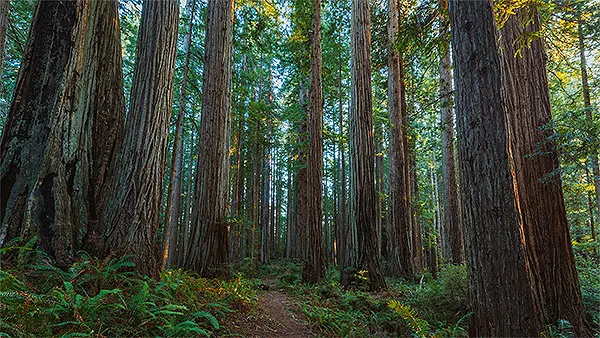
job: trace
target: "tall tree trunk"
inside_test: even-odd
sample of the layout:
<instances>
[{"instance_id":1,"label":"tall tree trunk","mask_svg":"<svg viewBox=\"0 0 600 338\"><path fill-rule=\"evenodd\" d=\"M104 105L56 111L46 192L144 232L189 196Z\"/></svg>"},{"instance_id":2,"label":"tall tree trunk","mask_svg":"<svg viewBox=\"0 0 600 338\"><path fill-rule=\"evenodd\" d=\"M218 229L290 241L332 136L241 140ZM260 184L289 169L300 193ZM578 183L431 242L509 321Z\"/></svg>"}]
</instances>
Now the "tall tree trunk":
<instances>
[{"instance_id":1,"label":"tall tree trunk","mask_svg":"<svg viewBox=\"0 0 600 338\"><path fill-rule=\"evenodd\" d=\"M374 169L375 151L373 135L372 94L371 78L370 53L371 46L369 5L367 1L359 0L352 0L352 100L350 118L351 172L351 222L357 233L357 241L351 248L356 257L350 261L350 267L343 274L352 274L352 278L342 278L345 287L350 287L357 273L361 271L367 271L368 289L372 291L380 290L386 287L383 277L380 271L380 264L377 253L377 244L375 204L376 200L374 182Z\"/></svg>"},{"instance_id":2,"label":"tall tree trunk","mask_svg":"<svg viewBox=\"0 0 600 338\"><path fill-rule=\"evenodd\" d=\"M178 243L180 243L178 246L179 253L178 254L178 261L177 266L179 267L183 265L183 261L187 253L190 234L191 211L193 198L192 177L194 177L193 168L195 144L194 140L195 136L196 127L194 126L191 131L191 138L189 144L189 159L186 171L187 171L186 198L183 222L180 227Z\"/></svg>"},{"instance_id":3,"label":"tall tree trunk","mask_svg":"<svg viewBox=\"0 0 600 338\"><path fill-rule=\"evenodd\" d=\"M307 214L307 256L305 257L302 276L302 281L308 283L316 283L325 277L326 262L322 236L323 230L323 217L322 213L323 195L323 140L322 136L323 122L323 110L322 67L321 26L321 0L312 0L312 38L310 94L308 131L309 135L309 146L307 162L308 175L307 180Z\"/></svg>"},{"instance_id":4,"label":"tall tree trunk","mask_svg":"<svg viewBox=\"0 0 600 338\"><path fill-rule=\"evenodd\" d=\"M440 0L440 33L443 43L440 51L441 55L439 68L440 74L440 85L439 92L441 103L442 145L442 162L443 196L444 223L442 228L444 229L444 251L448 254L444 258L448 263L461 264L465 262L464 240L463 229L460 217L460 213L454 143L453 97L449 33L449 23L447 9L447 0Z\"/></svg>"},{"instance_id":5,"label":"tall tree trunk","mask_svg":"<svg viewBox=\"0 0 600 338\"><path fill-rule=\"evenodd\" d=\"M97 221L105 201L107 168L121 137L125 112L117 8L116 1L82 3L75 1L55 2L39 1L36 7L14 97L5 127L0 150L0 172L2 190L0 208L0 246L9 238L39 235L39 247L51 255L60 267L70 264L75 252L81 248L80 234L87 233L84 248L95 255L101 245L97 235L101 232Z\"/></svg>"},{"instance_id":6,"label":"tall tree trunk","mask_svg":"<svg viewBox=\"0 0 600 338\"><path fill-rule=\"evenodd\" d=\"M388 36L389 42L388 61L388 109L390 124L390 170L389 174L390 186L389 193L390 197L389 206L388 250L389 262L388 272L391 276L412 278L413 272L413 263L411 259L410 218L408 201L409 189L406 183L408 179L406 175L408 164L405 154L404 147L407 137L404 126L407 113L406 96L401 52L396 49L395 44L399 29L399 15L398 0L388 0Z\"/></svg>"},{"instance_id":7,"label":"tall tree trunk","mask_svg":"<svg viewBox=\"0 0 600 338\"><path fill-rule=\"evenodd\" d=\"M421 209L420 204L420 198L417 173L416 156L416 151L414 141L410 143L409 156L409 188L411 223L411 251L413 263L413 273L421 274L424 269L424 259L422 237Z\"/></svg>"},{"instance_id":8,"label":"tall tree trunk","mask_svg":"<svg viewBox=\"0 0 600 338\"><path fill-rule=\"evenodd\" d=\"M489 1L450 0L450 14L453 36L452 42L456 83L456 97L458 136L460 140L460 183L463 219L465 227L469 293L472 312L470 330L471 336L538 336L542 330L535 314L536 310L531 296L524 253L520 240L521 235L513 191L513 186L507 150L506 127L501 88L501 73L493 9Z\"/></svg>"},{"instance_id":9,"label":"tall tree trunk","mask_svg":"<svg viewBox=\"0 0 600 338\"><path fill-rule=\"evenodd\" d=\"M578 22L578 42L580 58L580 65L583 97L586 115L586 120L589 125L593 125L593 115L591 107L590 88L588 78L587 62L585 54L585 39L581 19ZM595 190L597 210L600 218L600 167L598 161L598 151L596 150L591 153L587 162L591 168L594 177L593 180ZM597 144L597 135L590 135L591 140L593 140L592 144Z\"/></svg>"},{"instance_id":10,"label":"tall tree trunk","mask_svg":"<svg viewBox=\"0 0 600 338\"><path fill-rule=\"evenodd\" d=\"M229 145L228 134L230 121L232 61L233 11L233 0L208 0L207 25L205 44L205 56L203 80L203 94L199 153L196 177L196 201L193 214L192 235L189 254L185 261L185 267L197 271L204 277L229 278L229 243L226 213L228 199L229 165Z\"/></svg>"},{"instance_id":11,"label":"tall tree trunk","mask_svg":"<svg viewBox=\"0 0 600 338\"><path fill-rule=\"evenodd\" d=\"M183 115L185 114L186 94L189 67L191 56L190 49L192 41L193 23L196 6L196 0L190 0L187 5L189 6L187 10L189 17L188 29L184 37L184 52L185 58L181 84L177 119L174 139L173 144L173 150L170 171L164 227L165 225L162 266L166 269L172 268L175 263L173 259L177 246L177 237L180 211L181 181L183 145L182 131L183 129Z\"/></svg>"},{"instance_id":12,"label":"tall tree trunk","mask_svg":"<svg viewBox=\"0 0 600 338\"><path fill-rule=\"evenodd\" d=\"M336 231L336 252L337 262L340 267L340 271L342 271L350 264L345 260L346 254L345 249L347 241L347 235L348 221L346 205L347 197L346 184L346 163L344 137L343 120L344 120L343 97L343 89L342 54L340 50L338 62L338 98L339 136L340 168L339 176L340 186L340 195L338 199L339 203L339 220ZM341 41L341 30L339 38Z\"/></svg>"},{"instance_id":13,"label":"tall tree trunk","mask_svg":"<svg viewBox=\"0 0 600 338\"><path fill-rule=\"evenodd\" d=\"M518 41L524 34L538 32L541 28L537 8L531 6L518 10L517 15L512 15L501 29L501 38L505 103L508 120L508 139L512 153L516 199L522 228L531 287L539 319L542 325L552 324L561 319L568 320L578 335L590 335L584 319L584 311L571 243L560 177L554 173L559 170L559 161L555 143L549 140L552 133L542 128L552 121L546 66L546 58L542 39L536 39L519 50ZM523 23L526 18L533 18L532 22L524 28ZM522 74L529 74L525 78Z\"/></svg>"},{"instance_id":14,"label":"tall tree trunk","mask_svg":"<svg viewBox=\"0 0 600 338\"><path fill-rule=\"evenodd\" d=\"M9 22L10 0L2 0L0 3L0 75L2 75L3 71L4 53L6 37L6 30L8 26Z\"/></svg>"},{"instance_id":15,"label":"tall tree trunk","mask_svg":"<svg viewBox=\"0 0 600 338\"><path fill-rule=\"evenodd\" d=\"M271 172L270 161L271 163L270 154L271 150L267 144L267 148L264 152L262 168L262 177L261 212L260 257L260 262L264 264L268 263L269 259L269 242L270 214L270 188ZM269 144L271 128L270 127L266 136Z\"/></svg>"},{"instance_id":16,"label":"tall tree trunk","mask_svg":"<svg viewBox=\"0 0 600 338\"><path fill-rule=\"evenodd\" d=\"M297 254L295 258L299 258L303 261L306 256L307 245L308 207L308 165L307 167L308 156L306 150L307 133L308 123L307 119L303 119L300 123L299 129L298 146L298 164L299 168L296 176L295 189L296 193L295 198L295 211L296 218L294 223L296 227L295 230L297 244L295 249ZM303 111L307 111L307 91L302 81L299 85L299 105Z\"/></svg>"},{"instance_id":17,"label":"tall tree trunk","mask_svg":"<svg viewBox=\"0 0 600 338\"><path fill-rule=\"evenodd\" d=\"M110 210L106 214L106 224L111 224L107 236L106 249L119 255L132 255L138 272L157 278L160 265L158 249L157 231L160 221L161 204L168 146L168 138L172 104L179 15L179 6L177 0L161 1L145 0L143 4L129 112L125 128L125 138L114 166L111 189Z\"/></svg>"}]
</instances>

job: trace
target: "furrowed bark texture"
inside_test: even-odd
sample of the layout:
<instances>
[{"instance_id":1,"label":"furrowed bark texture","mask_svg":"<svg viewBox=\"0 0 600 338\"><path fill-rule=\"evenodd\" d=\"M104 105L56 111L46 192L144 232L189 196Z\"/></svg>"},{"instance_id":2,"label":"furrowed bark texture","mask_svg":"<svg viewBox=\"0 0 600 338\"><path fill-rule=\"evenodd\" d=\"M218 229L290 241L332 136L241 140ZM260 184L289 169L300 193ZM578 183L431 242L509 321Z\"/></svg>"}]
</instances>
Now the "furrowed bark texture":
<instances>
[{"instance_id":1,"label":"furrowed bark texture","mask_svg":"<svg viewBox=\"0 0 600 338\"><path fill-rule=\"evenodd\" d=\"M6 239L39 235L39 246L53 258L58 266L67 266L72 260L75 252L82 248L96 255L101 247L98 237L98 216L103 207L106 190L106 171L121 137L125 109L124 102L117 6L116 1L89 2L67 1L63 3L40 1L36 7L28 43L2 143L2 227L0 231L0 243Z\"/></svg>"},{"instance_id":2,"label":"furrowed bark texture","mask_svg":"<svg viewBox=\"0 0 600 338\"><path fill-rule=\"evenodd\" d=\"M356 274L365 271L369 290L374 291L385 288L385 282L380 271L380 265L377 253L377 236L375 227L376 221L375 207L374 166L375 155L374 149L372 105L371 71L370 62L370 12L368 2L361 0L352 0L352 99L350 117L351 178L351 195L350 199L352 204L350 221L356 230L357 240L349 249L355 252L349 263L351 268L342 272L343 275ZM356 278L342 278L345 287L352 287L351 282Z\"/></svg>"},{"instance_id":3,"label":"furrowed bark texture","mask_svg":"<svg viewBox=\"0 0 600 338\"><path fill-rule=\"evenodd\" d=\"M519 227L507 150L506 125L501 92L501 77L495 24L491 4L487 1L450 0L450 13L453 35L453 51L456 82L457 118L460 155L461 188L467 249L468 283L472 314L470 329L470 336L538 336L542 330L535 317L535 309L530 290L524 253L520 243L522 234Z\"/></svg>"},{"instance_id":4,"label":"furrowed bark texture","mask_svg":"<svg viewBox=\"0 0 600 338\"><path fill-rule=\"evenodd\" d=\"M545 128L552 120L544 48L542 39L535 39L529 46L520 46L518 41L520 37L527 33L538 32L541 28L537 8L532 6L521 9L507 21L500 31L501 35L504 89L508 120L508 137L514 163L515 192L525 237L524 242L534 298L540 319L543 325L556 323L560 318L568 320L578 335L591 335L584 320L584 311L570 237L560 177L557 173L559 169L559 161L555 143L549 139L553 133ZM523 22L528 18L533 18L532 23L524 28Z\"/></svg>"},{"instance_id":5,"label":"furrowed bark texture","mask_svg":"<svg viewBox=\"0 0 600 338\"><path fill-rule=\"evenodd\" d=\"M228 227L226 217L228 196L229 168L229 132L231 101L233 10L233 0L208 0L207 25L205 44L206 48L203 79L203 94L199 154L195 187L196 202L193 214L192 235L188 254L184 267L197 271L204 277L229 278L229 248Z\"/></svg>"},{"instance_id":6,"label":"furrowed bark texture","mask_svg":"<svg viewBox=\"0 0 600 338\"><path fill-rule=\"evenodd\" d=\"M132 255L138 272L157 278L160 265L157 231L160 220L161 202L167 155L169 127L173 97L174 71L176 54L179 4L176 0L160 1L145 0L143 4L129 112L125 127L125 137L112 172L111 193L109 209L105 216L106 227L110 228L106 232L106 250L116 255Z\"/></svg>"},{"instance_id":7,"label":"furrowed bark texture","mask_svg":"<svg viewBox=\"0 0 600 338\"><path fill-rule=\"evenodd\" d=\"M388 34L389 42L388 67L389 71L388 80L388 109L390 124L390 171L389 175L390 185L390 195L388 240L389 274L396 277L413 278L413 265L411 257L410 220L408 202L408 188L406 184L408 178L405 175L408 165L404 150L404 143L407 136L403 127L407 112L405 87L401 52L396 49L395 44L399 29L399 21L398 0L388 0Z\"/></svg>"},{"instance_id":8,"label":"furrowed bark texture","mask_svg":"<svg viewBox=\"0 0 600 338\"><path fill-rule=\"evenodd\" d=\"M465 262L464 237L462 223L460 217L460 211L455 157L454 144L453 94L450 50L449 31L449 21L447 15L447 0L440 0L440 35L443 40L439 69L440 73L440 86L439 93L441 101L442 147L443 209L443 229L444 233L443 238L444 251L446 254L445 261L455 264L461 264Z\"/></svg>"},{"instance_id":9,"label":"furrowed bark texture","mask_svg":"<svg viewBox=\"0 0 600 338\"><path fill-rule=\"evenodd\" d=\"M312 28L311 75L309 117L308 129L309 133L308 167L308 196L307 253L304 263L302 277L303 282L315 283L325 278L325 252L323 246L322 229L323 177L323 141L322 137L323 121L322 63L321 30L321 0L312 0L313 7L312 12Z\"/></svg>"}]
</instances>

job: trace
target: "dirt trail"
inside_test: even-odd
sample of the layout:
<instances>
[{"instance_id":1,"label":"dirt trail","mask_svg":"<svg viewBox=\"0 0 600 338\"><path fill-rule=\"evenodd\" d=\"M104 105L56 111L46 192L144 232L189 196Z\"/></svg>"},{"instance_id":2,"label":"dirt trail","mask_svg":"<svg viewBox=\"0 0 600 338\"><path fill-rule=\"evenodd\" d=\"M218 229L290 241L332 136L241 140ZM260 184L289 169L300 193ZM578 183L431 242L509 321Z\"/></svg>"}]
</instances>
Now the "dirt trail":
<instances>
[{"instance_id":1,"label":"dirt trail","mask_svg":"<svg viewBox=\"0 0 600 338\"><path fill-rule=\"evenodd\" d=\"M273 280L265 280L265 283L267 291L260 295L259 300L259 309L257 315L247 315L234 321L231 328L237 333L244 337L249 338L311 338L316 336L298 314L292 312L293 305L286 295L278 291Z\"/></svg>"}]
</instances>

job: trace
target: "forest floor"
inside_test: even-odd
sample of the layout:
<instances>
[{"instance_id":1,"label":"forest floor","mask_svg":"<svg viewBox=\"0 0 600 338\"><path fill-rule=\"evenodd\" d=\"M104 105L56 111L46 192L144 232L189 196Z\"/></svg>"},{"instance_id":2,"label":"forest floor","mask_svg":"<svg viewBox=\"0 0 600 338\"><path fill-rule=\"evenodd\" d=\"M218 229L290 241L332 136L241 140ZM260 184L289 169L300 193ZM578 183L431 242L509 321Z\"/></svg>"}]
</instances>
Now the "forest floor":
<instances>
[{"instance_id":1,"label":"forest floor","mask_svg":"<svg viewBox=\"0 0 600 338\"><path fill-rule=\"evenodd\" d=\"M261 291L258 301L258 309L256 313L249 313L238 316L232 316L228 317L228 328L232 331L241 336L251 338L286 338L290 337L307 338L316 336L311 330L308 325L301 316L294 311L298 307L288 297L277 288L275 280L271 279L265 279L263 286L264 291Z\"/></svg>"}]
</instances>

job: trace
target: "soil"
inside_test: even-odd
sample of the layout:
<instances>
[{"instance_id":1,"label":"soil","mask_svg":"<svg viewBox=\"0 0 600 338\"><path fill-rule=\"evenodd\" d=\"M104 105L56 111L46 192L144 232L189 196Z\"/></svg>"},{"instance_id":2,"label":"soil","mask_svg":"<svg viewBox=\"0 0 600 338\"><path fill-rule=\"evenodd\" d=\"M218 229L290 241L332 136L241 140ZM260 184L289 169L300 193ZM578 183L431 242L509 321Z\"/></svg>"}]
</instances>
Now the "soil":
<instances>
[{"instance_id":1,"label":"soil","mask_svg":"<svg viewBox=\"0 0 600 338\"><path fill-rule=\"evenodd\" d=\"M270 280L265 280L265 287L266 291L259 296L259 304L257 313L248 313L237 316L229 317L227 326L230 331L235 333L232 336L251 338L302 338L317 337L303 320L302 316L293 312L294 305L286 295L277 290L274 281Z\"/></svg>"}]
</instances>

